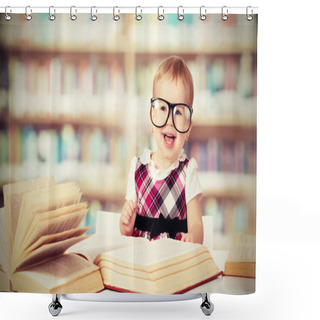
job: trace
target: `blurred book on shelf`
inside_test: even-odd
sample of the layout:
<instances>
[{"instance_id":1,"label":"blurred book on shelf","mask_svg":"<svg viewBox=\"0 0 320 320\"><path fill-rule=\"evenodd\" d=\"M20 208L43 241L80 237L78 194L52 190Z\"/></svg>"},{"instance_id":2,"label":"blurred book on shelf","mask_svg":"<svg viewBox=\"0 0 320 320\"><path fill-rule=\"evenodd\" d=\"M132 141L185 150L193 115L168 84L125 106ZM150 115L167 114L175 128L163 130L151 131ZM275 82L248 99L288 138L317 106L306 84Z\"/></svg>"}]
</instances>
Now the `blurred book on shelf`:
<instances>
[{"instance_id":1,"label":"blurred book on shelf","mask_svg":"<svg viewBox=\"0 0 320 320\"><path fill-rule=\"evenodd\" d=\"M242 141L224 141L212 138L207 141L196 142L191 144L189 152L190 152L190 157L193 157L197 160L199 171L216 172L224 172L248 174L256 174L256 144Z\"/></svg>"}]
</instances>

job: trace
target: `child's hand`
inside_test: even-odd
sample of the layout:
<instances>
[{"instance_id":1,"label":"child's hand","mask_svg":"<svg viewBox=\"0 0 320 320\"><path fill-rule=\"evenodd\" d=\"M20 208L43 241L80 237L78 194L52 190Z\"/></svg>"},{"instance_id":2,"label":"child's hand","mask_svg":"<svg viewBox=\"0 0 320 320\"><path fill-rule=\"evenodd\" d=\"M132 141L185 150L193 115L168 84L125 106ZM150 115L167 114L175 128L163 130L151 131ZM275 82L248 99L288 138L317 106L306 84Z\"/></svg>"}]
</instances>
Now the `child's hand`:
<instances>
[{"instance_id":1,"label":"child's hand","mask_svg":"<svg viewBox=\"0 0 320 320\"><path fill-rule=\"evenodd\" d=\"M127 201L126 201L123 207L120 218L120 231L122 235L124 235L131 236L132 234L135 221L137 212L137 204L135 201L129 200Z\"/></svg>"},{"instance_id":2,"label":"child's hand","mask_svg":"<svg viewBox=\"0 0 320 320\"><path fill-rule=\"evenodd\" d=\"M182 233L182 236L181 241L184 242L188 242L195 243L194 239L192 234L188 233Z\"/></svg>"}]
</instances>

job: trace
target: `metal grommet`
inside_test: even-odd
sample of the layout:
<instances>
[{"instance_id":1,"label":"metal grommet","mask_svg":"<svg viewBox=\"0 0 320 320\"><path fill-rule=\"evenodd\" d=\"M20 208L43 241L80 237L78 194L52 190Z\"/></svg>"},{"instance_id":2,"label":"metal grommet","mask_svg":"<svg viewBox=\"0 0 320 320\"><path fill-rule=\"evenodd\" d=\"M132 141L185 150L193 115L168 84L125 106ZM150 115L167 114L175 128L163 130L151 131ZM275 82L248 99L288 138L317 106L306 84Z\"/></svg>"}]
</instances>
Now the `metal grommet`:
<instances>
[{"instance_id":1,"label":"metal grommet","mask_svg":"<svg viewBox=\"0 0 320 320\"><path fill-rule=\"evenodd\" d=\"M32 14L32 10L30 6L27 6L25 10L25 18L28 22L29 21L32 19L31 12ZM30 9L30 13L28 13L28 9Z\"/></svg>"},{"instance_id":2,"label":"metal grommet","mask_svg":"<svg viewBox=\"0 0 320 320\"><path fill-rule=\"evenodd\" d=\"M227 6L223 6L221 10L221 18L224 22L225 21L228 19L228 10Z\"/></svg>"},{"instance_id":3,"label":"metal grommet","mask_svg":"<svg viewBox=\"0 0 320 320\"><path fill-rule=\"evenodd\" d=\"M97 15L94 15L93 12L93 8L97 8L94 6L92 7L91 8L90 13L91 17L89 18L93 21L96 21L97 19ZM95 13L97 13L97 9L95 9Z\"/></svg>"},{"instance_id":4,"label":"metal grommet","mask_svg":"<svg viewBox=\"0 0 320 320\"><path fill-rule=\"evenodd\" d=\"M179 6L177 12L178 17L177 15L178 20L182 21L184 18L184 11L183 6ZM180 13L180 10L182 10L182 13Z\"/></svg>"},{"instance_id":5,"label":"metal grommet","mask_svg":"<svg viewBox=\"0 0 320 320\"><path fill-rule=\"evenodd\" d=\"M206 15L207 10L206 10L205 6L201 6L200 9L200 18L199 16L200 20L204 21L205 19L206 21L207 16ZM203 12L204 10L204 14Z\"/></svg>"},{"instance_id":6,"label":"metal grommet","mask_svg":"<svg viewBox=\"0 0 320 320\"><path fill-rule=\"evenodd\" d=\"M77 15L73 13L73 8L76 14L77 12L77 10L75 6L71 6L70 9L70 18L73 22L74 21L77 19Z\"/></svg>"},{"instance_id":7,"label":"metal grommet","mask_svg":"<svg viewBox=\"0 0 320 320\"><path fill-rule=\"evenodd\" d=\"M55 11L54 6L50 6L49 9L49 19L50 21L54 21L56 17L53 13L51 13L52 8L54 13L55 13Z\"/></svg>"},{"instance_id":8,"label":"metal grommet","mask_svg":"<svg viewBox=\"0 0 320 320\"><path fill-rule=\"evenodd\" d=\"M138 14L138 8L140 8L140 13L142 13L142 10L140 6L137 6L135 9L135 13L136 17L135 17L137 21L141 21L142 19L142 15L140 14Z\"/></svg>"},{"instance_id":9,"label":"metal grommet","mask_svg":"<svg viewBox=\"0 0 320 320\"><path fill-rule=\"evenodd\" d=\"M115 14L116 7L118 10L118 13L120 13L120 9L119 11L118 6L116 6L114 7L113 8L113 20L115 21L119 21L120 19L120 18L119 14Z\"/></svg>"},{"instance_id":10,"label":"metal grommet","mask_svg":"<svg viewBox=\"0 0 320 320\"><path fill-rule=\"evenodd\" d=\"M157 18L159 21L163 21L165 17L164 16L164 11L163 6L159 6L158 9L158 17ZM162 8L162 14L160 14L160 8Z\"/></svg>"},{"instance_id":11,"label":"metal grommet","mask_svg":"<svg viewBox=\"0 0 320 320\"><path fill-rule=\"evenodd\" d=\"M10 8L10 7L11 6L6 6L5 9L5 19L6 21L10 21L12 18L13 17L8 14L8 8ZM11 13L11 9L10 9L10 13Z\"/></svg>"},{"instance_id":12,"label":"metal grommet","mask_svg":"<svg viewBox=\"0 0 320 320\"><path fill-rule=\"evenodd\" d=\"M252 17L253 11L253 10L251 6L248 6L246 9L246 20L248 21L252 21L253 19L253 15ZM251 14L249 14L249 8L251 8Z\"/></svg>"}]
</instances>

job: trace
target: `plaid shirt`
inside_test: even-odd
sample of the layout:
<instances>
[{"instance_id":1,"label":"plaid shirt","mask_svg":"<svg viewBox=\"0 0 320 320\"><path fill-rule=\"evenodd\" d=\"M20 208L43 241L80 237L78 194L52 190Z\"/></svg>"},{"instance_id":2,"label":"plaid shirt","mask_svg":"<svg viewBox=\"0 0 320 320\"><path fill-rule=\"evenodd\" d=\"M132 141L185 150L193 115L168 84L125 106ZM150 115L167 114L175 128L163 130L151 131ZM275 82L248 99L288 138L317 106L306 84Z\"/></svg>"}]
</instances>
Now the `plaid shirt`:
<instances>
[{"instance_id":1,"label":"plaid shirt","mask_svg":"<svg viewBox=\"0 0 320 320\"><path fill-rule=\"evenodd\" d=\"M138 157L135 178L138 208L138 215L142 217L147 217L149 221L153 221L150 219L171 220L182 220L187 221L187 211L185 195L186 173L189 160L180 161L178 167L170 172L170 173L165 179L156 181L152 179L148 169L148 165L143 164ZM171 237L178 240L181 240L181 230L174 230L174 232L164 232L152 237L151 230L141 230L135 225L133 233L133 237L144 237L153 240Z\"/></svg>"}]
</instances>

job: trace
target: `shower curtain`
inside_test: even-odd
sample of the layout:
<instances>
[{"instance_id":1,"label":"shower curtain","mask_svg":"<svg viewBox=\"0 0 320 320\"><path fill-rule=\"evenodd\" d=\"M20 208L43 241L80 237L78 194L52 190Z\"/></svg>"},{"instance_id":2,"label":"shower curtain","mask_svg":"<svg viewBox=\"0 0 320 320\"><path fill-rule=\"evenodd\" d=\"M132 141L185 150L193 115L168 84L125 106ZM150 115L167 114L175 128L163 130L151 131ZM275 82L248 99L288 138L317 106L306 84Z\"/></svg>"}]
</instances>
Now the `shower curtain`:
<instances>
[{"instance_id":1,"label":"shower curtain","mask_svg":"<svg viewBox=\"0 0 320 320\"><path fill-rule=\"evenodd\" d=\"M93 7L83 13L72 6L69 12L59 13L58 8L50 7L46 13L39 13L27 7L21 14L6 6L0 17L0 263L0 291L57 293L124 292L164 295L168 294L209 292L235 294L246 294L255 292L256 195L257 30L258 18L249 7L236 14L224 7L214 14L202 6L197 14L181 7L170 10L160 7L147 14L143 8L137 7L129 14L117 7L105 10Z\"/></svg>"}]
</instances>

